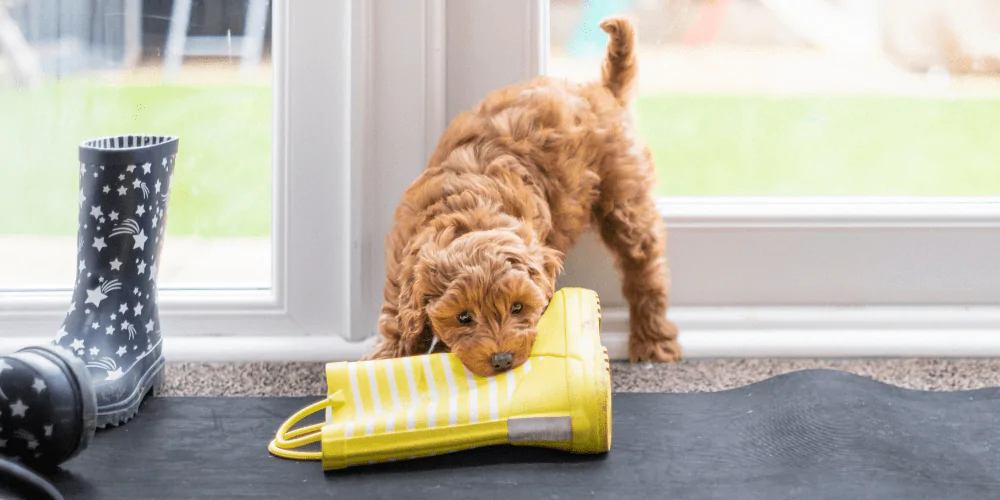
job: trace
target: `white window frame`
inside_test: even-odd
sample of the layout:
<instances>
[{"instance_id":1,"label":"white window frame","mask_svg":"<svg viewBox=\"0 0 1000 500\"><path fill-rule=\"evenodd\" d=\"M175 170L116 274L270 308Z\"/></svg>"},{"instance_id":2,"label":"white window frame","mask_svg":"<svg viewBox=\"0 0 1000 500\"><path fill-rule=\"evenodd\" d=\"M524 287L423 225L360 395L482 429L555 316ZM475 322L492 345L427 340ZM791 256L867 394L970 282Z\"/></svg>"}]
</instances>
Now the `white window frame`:
<instances>
[{"instance_id":1,"label":"white window frame","mask_svg":"<svg viewBox=\"0 0 1000 500\"><path fill-rule=\"evenodd\" d=\"M919 198L709 198L661 198L659 207L667 225L672 284L672 306L668 314L681 328L681 343L688 357L852 356L1000 356L1000 265L995 264L1000 247L1000 198ZM448 116L472 105L491 90L544 73L548 48L548 0L469 1L448 3ZM603 336L613 356L622 357L627 340L627 312L611 260L594 237L589 237L571 253L560 286L577 285L597 290L607 310Z\"/></svg>"},{"instance_id":2,"label":"white window frame","mask_svg":"<svg viewBox=\"0 0 1000 500\"><path fill-rule=\"evenodd\" d=\"M268 291L161 291L161 319L169 336L164 348L171 361L327 361L355 359L372 347L384 279L384 238L403 189L419 175L450 118L496 88L543 73L548 49L548 0L275 0L273 4L274 117L273 288ZM1000 356L1000 266L991 265L1000 246L1000 205L996 199L841 199L669 198L659 206L667 224L674 297L668 315L681 326L681 342L688 357L827 356ZM616 274L606 251L589 235L572 253L559 286L584 286L600 292L605 309L604 340L614 358L625 355L627 315ZM0 293L0 354L50 338L65 313L69 293Z\"/></svg>"},{"instance_id":3,"label":"white window frame","mask_svg":"<svg viewBox=\"0 0 1000 500\"><path fill-rule=\"evenodd\" d=\"M328 361L357 358L371 347L372 307L359 294L360 265L369 265L361 222L369 215L358 191L364 164L364 135L355 133L364 106L365 81L356 77L367 73L367 44L368 9L363 1L275 0L272 7L274 72L272 288L268 290L161 290L160 317L169 339L164 345L167 359L174 361L305 360ZM9 353L23 346L50 340L65 315L70 299L69 291L0 293L0 353Z\"/></svg>"}]
</instances>

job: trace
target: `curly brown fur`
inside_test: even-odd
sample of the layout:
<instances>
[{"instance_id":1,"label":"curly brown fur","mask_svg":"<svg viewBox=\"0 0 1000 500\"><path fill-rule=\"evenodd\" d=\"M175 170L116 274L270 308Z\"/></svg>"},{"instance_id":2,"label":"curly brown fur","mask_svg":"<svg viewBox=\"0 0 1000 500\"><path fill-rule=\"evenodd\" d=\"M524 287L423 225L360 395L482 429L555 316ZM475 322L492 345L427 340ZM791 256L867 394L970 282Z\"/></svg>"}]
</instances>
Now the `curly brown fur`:
<instances>
[{"instance_id":1,"label":"curly brown fur","mask_svg":"<svg viewBox=\"0 0 1000 500\"><path fill-rule=\"evenodd\" d=\"M631 312L629 354L632 360L670 361L680 359L676 327L666 319L668 292L664 228L653 201L654 166L649 151L635 133L633 119L627 107L637 71L632 23L623 18L609 18L600 25L610 35L601 83L576 84L545 77L490 93L480 104L456 117L443 134L425 171L405 192L387 241L385 300L379 320L381 342L367 359L423 354L432 349L453 351L470 371L484 376L503 371L490 362L494 353L511 352L514 367L526 361L535 339L537 322L552 296L564 256L593 223L614 255Z\"/></svg>"}]
</instances>

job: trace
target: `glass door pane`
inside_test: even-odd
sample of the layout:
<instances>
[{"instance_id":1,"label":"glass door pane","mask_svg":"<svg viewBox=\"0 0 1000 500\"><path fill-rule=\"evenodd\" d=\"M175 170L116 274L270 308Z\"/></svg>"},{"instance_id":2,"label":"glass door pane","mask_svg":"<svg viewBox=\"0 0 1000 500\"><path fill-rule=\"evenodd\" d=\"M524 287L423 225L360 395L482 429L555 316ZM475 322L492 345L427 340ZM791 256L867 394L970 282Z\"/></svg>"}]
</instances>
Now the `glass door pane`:
<instances>
[{"instance_id":1,"label":"glass door pane","mask_svg":"<svg viewBox=\"0 0 1000 500\"><path fill-rule=\"evenodd\" d=\"M640 91L636 103L640 133L652 149L659 173L658 193L673 196L987 196L1000 195L1000 144L994 123L1000 115L1000 3L988 0L958 2L890 0L551 0L551 51L548 73L579 81L597 78L607 38L597 25L606 14L628 14L637 22Z\"/></svg>"},{"instance_id":2,"label":"glass door pane","mask_svg":"<svg viewBox=\"0 0 1000 500\"><path fill-rule=\"evenodd\" d=\"M169 209L169 222L159 272L160 288L269 288L271 281L272 90L270 10L269 0L112 0L93 3L75 0L7 1L0 7L0 69L0 290L69 289L75 280L79 168L77 147L85 139L118 134L159 134L180 136Z\"/></svg>"}]
</instances>

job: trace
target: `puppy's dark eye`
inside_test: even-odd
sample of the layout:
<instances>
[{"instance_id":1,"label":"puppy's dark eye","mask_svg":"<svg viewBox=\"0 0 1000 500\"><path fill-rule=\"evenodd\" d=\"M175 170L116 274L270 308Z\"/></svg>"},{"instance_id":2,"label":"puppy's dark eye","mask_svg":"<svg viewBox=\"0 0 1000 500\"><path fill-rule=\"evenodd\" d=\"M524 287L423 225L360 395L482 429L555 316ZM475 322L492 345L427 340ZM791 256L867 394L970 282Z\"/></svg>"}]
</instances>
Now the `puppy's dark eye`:
<instances>
[{"instance_id":1,"label":"puppy's dark eye","mask_svg":"<svg viewBox=\"0 0 1000 500\"><path fill-rule=\"evenodd\" d=\"M471 322L472 318L468 311L460 313L457 317L457 320L462 324L467 324Z\"/></svg>"},{"instance_id":2,"label":"puppy's dark eye","mask_svg":"<svg viewBox=\"0 0 1000 500\"><path fill-rule=\"evenodd\" d=\"M522 304L518 302L519 303L514 303L511 308L511 313L513 314L517 314L521 312L523 308Z\"/></svg>"}]
</instances>

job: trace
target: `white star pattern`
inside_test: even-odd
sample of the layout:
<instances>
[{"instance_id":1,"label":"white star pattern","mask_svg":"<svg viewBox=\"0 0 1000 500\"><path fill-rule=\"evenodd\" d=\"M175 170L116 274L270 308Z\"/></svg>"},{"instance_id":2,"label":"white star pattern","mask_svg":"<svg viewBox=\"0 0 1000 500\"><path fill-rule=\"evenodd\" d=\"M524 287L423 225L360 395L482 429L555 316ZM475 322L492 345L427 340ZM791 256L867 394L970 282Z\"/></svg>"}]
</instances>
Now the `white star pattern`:
<instances>
[{"instance_id":1,"label":"white star pattern","mask_svg":"<svg viewBox=\"0 0 1000 500\"><path fill-rule=\"evenodd\" d=\"M127 172L131 173L135 170L136 166L137 165L128 165L126 169Z\"/></svg>"},{"instance_id":2,"label":"white star pattern","mask_svg":"<svg viewBox=\"0 0 1000 500\"><path fill-rule=\"evenodd\" d=\"M121 304L119 310L120 313L125 314L128 309L127 305L125 304Z\"/></svg>"},{"instance_id":3,"label":"white star pattern","mask_svg":"<svg viewBox=\"0 0 1000 500\"><path fill-rule=\"evenodd\" d=\"M155 193L159 193L161 189L161 181L159 180L158 179L154 186L155 190Z\"/></svg>"},{"instance_id":4,"label":"white star pattern","mask_svg":"<svg viewBox=\"0 0 1000 500\"><path fill-rule=\"evenodd\" d=\"M81 163L80 168L80 174L81 176L85 175L86 171L86 165L83 163Z\"/></svg>"},{"instance_id":5,"label":"white star pattern","mask_svg":"<svg viewBox=\"0 0 1000 500\"><path fill-rule=\"evenodd\" d=\"M131 324L126 320L122 322L120 326L121 328L121 330L127 330L130 325L131 327Z\"/></svg>"},{"instance_id":6,"label":"white star pattern","mask_svg":"<svg viewBox=\"0 0 1000 500\"><path fill-rule=\"evenodd\" d=\"M134 307L134 315L139 317L142 313L143 307L144 307L142 303L137 303Z\"/></svg>"},{"instance_id":7,"label":"white star pattern","mask_svg":"<svg viewBox=\"0 0 1000 500\"><path fill-rule=\"evenodd\" d=\"M101 291L100 286L92 290L87 290L87 298L85 303L93 303L96 307L100 307L100 303L108 297Z\"/></svg>"},{"instance_id":8,"label":"white star pattern","mask_svg":"<svg viewBox=\"0 0 1000 500\"><path fill-rule=\"evenodd\" d=\"M36 394L39 394L48 387L43 380L39 378L35 378L32 387L36 392Z\"/></svg>"},{"instance_id":9,"label":"white star pattern","mask_svg":"<svg viewBox=\"0 0 1000 500\"><path fill-rule=\"evenodd\" d=\"M143 261L138 264L137 269L138 274L144 274L147 264Z\"/></svg>"},{"instance_id":10,"label":"white star pattern","mask_svg":"<svg viewBox=\"0 0 1000 500\"><path fill-rule=\"evenodd\" d=\"M121 181L124 181L125 177L125 175L124 174L120 174L118 178L120 182Z\"/></svg>"},{"instance_id":11,"label":"white star pattern","mask_svg":"<svg viewBox=\"0 0 1000 500\"><path fill-rule=\"evenodd\" d=\"M151 333L153 331L155 324L153 320L149 320L149 321L145 326L147 333Z\"/></svg>"},{"instance_id":12,"label":"white star pattern","mask_svg":"<svg viewBox=\"0 0 1000 500\"><path fill-rule=\"evenodd\" d=\"M91 356L96 356L99 354L100 350L100 349L95 346L89 350Z\"/></svg>"},{"instance_id":13,"label":"white star pattern","mask_svg":"<svg viewBox=\"0 0 1000 500\"><path fill-rule=\"evenodd\" d=\"M107 194L109 193L111 189L110 186L106 185L102 188L102 192L105 194Z\"/></svg>"},{"instance_id":14,"label":"white star pattern","mask_svg":"<svg viewBox=\"0 0 1000 500\"><path fill-rule=\"evenodd\" d=\"M113 325L106 327L105 331L106 335L111 335L114 333L114 329Z\"/></svg>"},{"instance_id":15,"label":"white star pattern","mask_svg":"<svg viewBox=\"0 0 1000 500\"><path fill-rule=\"evenodd\" d=\"M70 346L73 350L79 350L84 348L84 342L80 339L74 339Z\"/></svg>"},{"instance_id":16,"label":"white star pattern","mask_svg":"<svg viewBox=\"0 0 1000 500\"><path fill-rule=\"evenodd\" d=\"M144 251L144 246L148 238L144 233L144 230L140 230L139 234L133 235L134 241L134 245L133 249L137 248Z\"/></svg>"},{"instance_id":17,"label":"white star pattern","mask_svg":"<svg viewBox=\"0 0 1000 500\"><path fill-rule=\"evenodd\" d=\"M73 301L70 306L69 313L71 313L75 311L77 306L75 301Z\"/></svg>"},{"instance_id":18,"label":"white star pattern","mask_svg":"<svg viewBox=\"0 0 1000 500\"><path fill-rule=\"evenodd\" d=\"M107 246L105 242L105 238L102 237L100 238L95 237L94 240L93 247L98 249L98 252L102 250Z\"/></svg>"},{"instance_id":19,"label":"white star pattern","mask_svg":"<svg viewBox=\"0 0 1000 500\"><path fill-rule=\"evenodd\" d=\"M135 179L133 183L133 188L139 188L141 184L141 182L139 179Z\"/></svg>"},{"instance_id":20,"label":"white star pattern","mask_svg":"<svg viewBox=\"0 0 1000 500\"><path fill-rule=\"evenodd\" d=\"M124 186L120 186L117 191L119 195L124 196L126 193L127 195L127 188Z\"/></svg>"},{"instance_id":21,"label":"white star pattern","mask_svg":"<svg viewBox=\"0 0 1000 500\"><path fill-rule=\"evenodd\" d=\"M162 166L165 168L166 168L168 163L168 159L167 158L163 158L162 162Z\"/></svg>"},{"instance_id":22,"label":"white star pattern","mask_svg":"<svg viewBox=\"0 0 1000 500\"><path fill-rule=\"evenodd\" d=\"M155 214L152 220L152 227L155 228L157 227L158 222L158 218Z\"/></svg>"},{"instance_id":23,"label":"white star pattern","mask_svg":"<svg viewBox=\"0 0 1000 500\"><path fill-rule=\"evenodd\" d=\"M156 274L156 270L157 268L156 264L154 264L150 266L150 280L153 280Z\"/></svg>"},{"instance_id":24,"label":"white star pattern","mask_svg":"<svg viewBox=\"0 0 1000 500\"><path fill-rule=\"evenodd\" d=\"M117 221L119 217L119 216L118 212L114 211L112 211L109 215L110 220L115 221Z\"/></svg>"},{"instance_id":25,"label":"white star pattern","mask_svg":"<svg viewBox=\"0 0 1000 500\"><path fill-rule=\"evenodd\" d=\"M56 335L56 342L60 341L63 337L64 337L69 334L68 333L65 329L65 327L61 327L58 331ZM0 360L0 363L2 363L2 360Z\"/></svg>"},{"instance_id":26,"label":"white star pattern","mask_svg":"<svg viewBox=\"0 0 1000 500\"><path fill-rule=\"evenodd\" d=\"M120 271L120 268L122 264L116 257L116 259L110 262L111 270L116 271Z\"/></svg>"},{"instance_id":27,"label":"white star pattern","mask_svg":"<svg viewBox=\"0 0 1000 500\"><path fill-rule=\"evenodd\" d=\"M111 320L115 320L117 318L117 314L113 313L112 313L110 317Z\"/></svg>"},{"instance_id":28,"label":"white star pattern","mask_svg":"<svg viewBox=\"0 0 1000 500\"><path fill-rule=\"evenodd\" d=\"M145 214L146 210L144 205L140 205L137 209L137 215L141 216Z\"/></svg>"},{"instance_id":29,"label":"white star pattern","mask_svg":"<svg viewBox=\"0 0 1000 500\"><path fill-rule=\"evenodd\" d=\"M151 167L152 167L151 163L146 162L148 163L143 164L142 166L144 174L150 174ZM165 158L164 161L166 161Z\"/></svg>"},{"instance_id":30,"label":"white star pattern","mask_svg":"<svg viewBox=\"0 0 1000 500\"><path fill-rule=\"evenodd\" d=\"M53 430L54 425L45 425L47 426L43 426L44 431L44 435L47 437L51 437Z\"/></svg>"},{"instance_id":31,"label":"white star pattern","mask_svg":"<svg viewBox=\"0 0 1000 500\"><path fill-rule=\"evenodd\" d=\"M24 404L22 400L19 399L11 406L12 416L17 417L25 417L26 412L30 407Z\"/></svg>"},{"instance_id":32,"label":"white star pattern","mask_svg":"<svg viewBox=\"0 0 1000 500\"><path fill-rule=\"evenodd\" d=\"M86 197L84 193L82 187L79 193L78 203L79 201L79 206L81 209L83 205L87 198Z\"/></svg>"},{"instance_id":33,"label":"white star pattern","mask_svg":"<svg viewBox=\"0 0 1000 500\"><path fill-rule=\"evenodd\" d=\"M90 215L94 217L96 219L103 215L103 213L100 207L101 206L93 206L90 212Z\"/></svg>"},{"instance_id":34,"label":"white star pattern","mask_svg":"<svg viewBox=\"0 0 1000 500\"><path fill-rule=\"evenodd\" d=\"M79 265L79 271L82 272L85 270L86 270L86 265L85 260L80 260Z\"/></svg>"},{"instance_id":35,"label":"white star pattern","mask_svg":"<svg viewBox=\"0 0 1000 500\"><path fill-rule=\"evenodd\" d=\"M38 444L39 444L37 440L33 439L29 440L28 439L26 446L29 450L33 450L37 448Z\"/></svg>"},{"instance_id":36,"label":"white star pattern","mask_svg":"<svg viewBox=\"0 0 1000 500\"><path fill-rule=\"evenodd\" d=\"M100 325L96 322L95 322L91 324L91 328L94 329L98 329Z\"/></svg>"}]
</instances>

